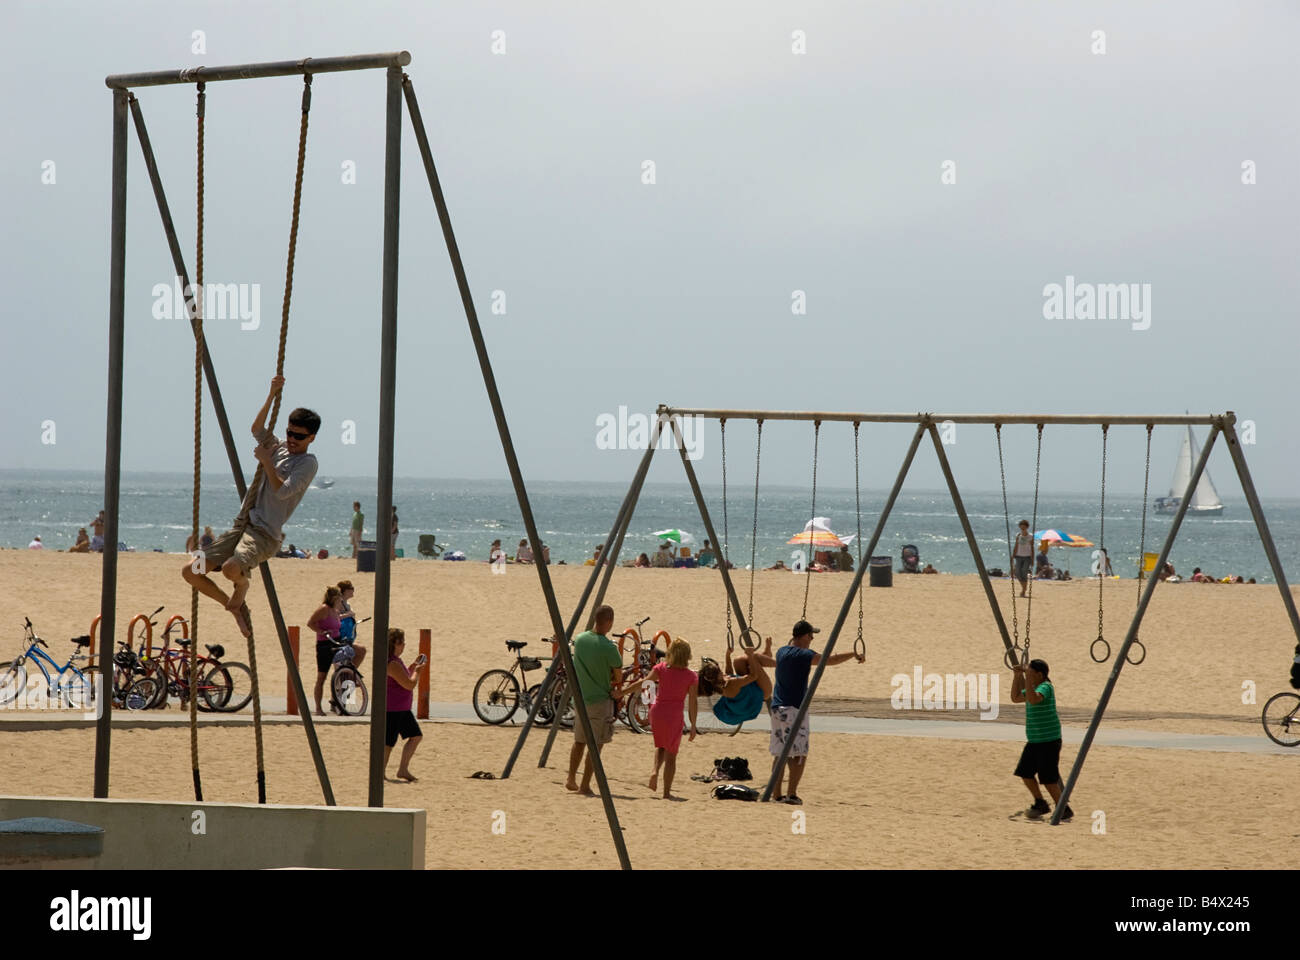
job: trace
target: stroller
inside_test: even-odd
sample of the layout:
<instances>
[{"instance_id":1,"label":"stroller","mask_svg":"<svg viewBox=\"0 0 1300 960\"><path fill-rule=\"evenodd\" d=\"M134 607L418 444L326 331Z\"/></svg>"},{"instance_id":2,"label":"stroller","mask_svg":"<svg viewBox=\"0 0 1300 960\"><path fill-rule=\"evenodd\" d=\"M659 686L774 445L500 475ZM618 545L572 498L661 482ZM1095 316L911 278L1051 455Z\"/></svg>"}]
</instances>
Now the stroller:
<instances>
[{"instance_id":1,"label":"stroller","mask_svg":"<svg viewBox=\"0 0 1300 960\"><path fill-rule=\"evenodd\" d=\"M920 572L919 567L919 553L918 548L914 545L903 545L901 553L901 560L900 573L910 573L915 574Z\"/></svg>"}]
</instances>

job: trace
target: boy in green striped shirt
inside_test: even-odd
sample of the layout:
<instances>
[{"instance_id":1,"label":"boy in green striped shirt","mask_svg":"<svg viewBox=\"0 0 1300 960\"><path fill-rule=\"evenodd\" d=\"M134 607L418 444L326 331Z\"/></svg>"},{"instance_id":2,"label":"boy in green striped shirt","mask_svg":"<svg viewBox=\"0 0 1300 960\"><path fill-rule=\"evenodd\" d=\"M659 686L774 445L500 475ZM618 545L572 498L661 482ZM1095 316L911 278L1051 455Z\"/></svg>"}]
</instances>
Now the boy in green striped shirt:
<instances>
[{"instance_id":1,"label":"boy in green striped shirt","mask_svg":"<svg viewBox=\"0 0 1300 960\"><path fill-rule=\"evenodd\" d=\"M1061 727L1057 711L1053 684L1048 680L1049 666L1044 660L1034 659L1026 665L1018 664L1013 668L1012 703L1026 703L1026 743L1014 775L1021 778L1035 800L1024 814L1030 819L1040 819L1051 810L1039 789L1039 783L1046 787L1055 803L1059 803L1062 787L1058 766L1062 740ZM1070 820L1074 813L1067 805L1061 817L1062 821Z\"/></svg>"}]
</instances>

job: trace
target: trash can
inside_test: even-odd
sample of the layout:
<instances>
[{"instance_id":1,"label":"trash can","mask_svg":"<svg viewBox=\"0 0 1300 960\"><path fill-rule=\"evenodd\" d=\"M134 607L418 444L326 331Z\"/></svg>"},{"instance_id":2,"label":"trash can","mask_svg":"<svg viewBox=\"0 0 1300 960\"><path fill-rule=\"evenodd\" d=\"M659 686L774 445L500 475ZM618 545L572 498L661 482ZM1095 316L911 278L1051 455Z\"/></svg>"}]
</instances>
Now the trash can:
<instances>
[{"instance_id":1,"label":"trash can","mask_svg":"<svg viewBox=\"0 0 1300 960\"><path fill-rule=\"evenodd\" d=\"M375 572L376 566L376 542L362 540L359 544L357 555L357 563L356 568L357 572Z\"/></svg>"},{"instance_id":2,"label":"trash can","mask_svg":"<svg viewBox=\"0 0 1300 960\"><path fill-rule=\"evenodd\" d=\"M869 586L874 587L892 587L892 556L872 556L869 561Z\"/></svg>"}]
</instances>

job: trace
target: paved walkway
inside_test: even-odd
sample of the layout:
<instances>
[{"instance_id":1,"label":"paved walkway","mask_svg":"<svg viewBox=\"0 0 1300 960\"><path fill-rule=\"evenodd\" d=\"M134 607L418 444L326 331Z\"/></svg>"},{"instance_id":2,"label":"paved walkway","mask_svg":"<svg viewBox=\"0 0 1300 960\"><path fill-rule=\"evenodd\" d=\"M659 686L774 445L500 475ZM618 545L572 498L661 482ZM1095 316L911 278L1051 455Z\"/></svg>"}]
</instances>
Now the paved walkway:
<instances>
[{"instance_id":1,"label":"paved walkway","mask_svg":"<svg viewBox=\"0 0 1300 960\"><path fill-rule=\"evenodd\" d=\"M930 719L889 719L813 714L813 727L817 732L883 736L1023 742L1024 726L1018 722ZM1261 729L1249 735L1210 735L1134 729L1107 729L1103 721L1094 744L1123 747L1300 756L1300 748L1283 748L1269 741ZM94 721L72 711L25 711L0 709L0 730L68 729L94 726ZM178 709L143 712L113 711L113 727L148 728L188 725L188 714ZM429 722L480 723L471 704L431 702ZM263 723L280 725L300 723L297 717L285 715L285 698L266 698L263 702ZM237 714L200 713L202 726L251 726L251 707ZM1081 744L1087 726L1063 726L1063 741L1068 744ZM326 717L314 718L317 724L346 724L369 723L369 717ZM730 731L709 714L701 716L700 728L703 732L722 733ZM768 718L764 715L744 725L744 732L770 730ZM504 729L519 730L524 718L522 713ZM537 728L529 737L546 736L546 728Z\"/></svg>"}]
</instances>

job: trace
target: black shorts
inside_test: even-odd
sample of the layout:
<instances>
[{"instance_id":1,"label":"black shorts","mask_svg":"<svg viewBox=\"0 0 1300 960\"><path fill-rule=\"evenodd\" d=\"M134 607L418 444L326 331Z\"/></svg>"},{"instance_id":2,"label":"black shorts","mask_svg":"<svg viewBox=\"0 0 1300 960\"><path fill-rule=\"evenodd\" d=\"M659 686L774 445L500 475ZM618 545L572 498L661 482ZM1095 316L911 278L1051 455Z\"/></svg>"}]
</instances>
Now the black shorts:
<instances>
[{"instance_id":1,"label":"black shorts","mask_svg":"<svg viewBox=\"0 0 1300 960\"><path fill-rule=\"evenodd\" d=\"M412 711L408 709L403 711L390 711L386 713L385 738L386 746L391 748L396 744L399 737L406 739L423 736L421 730Z\"/></svg>"},{"instance_id":2,"label":"black shorts","mask_svg":"<svg viewBox=\"0 0 1300 960\"><path fill-rule=\"evenodd\" d=\"M1024 779L1032 779L1036 776L1041 784L1048 785L1060 782L1059 759L1062 741L1058 739L1050 742L1026 743L1019 762L1014 772L1015 776Z\"/></svg>"},{"instance_id":3,"label":"black shorts","mask_svg":"<svg viewBox=\"0 0 1300 960\"><path fill-rule=\"evenodd\" d=\"M317 641L316 646L316 660L318 672L323 673L328 673L331 668L336 650L336 648L332 643Z\"/></svg>"}]
</instances>

